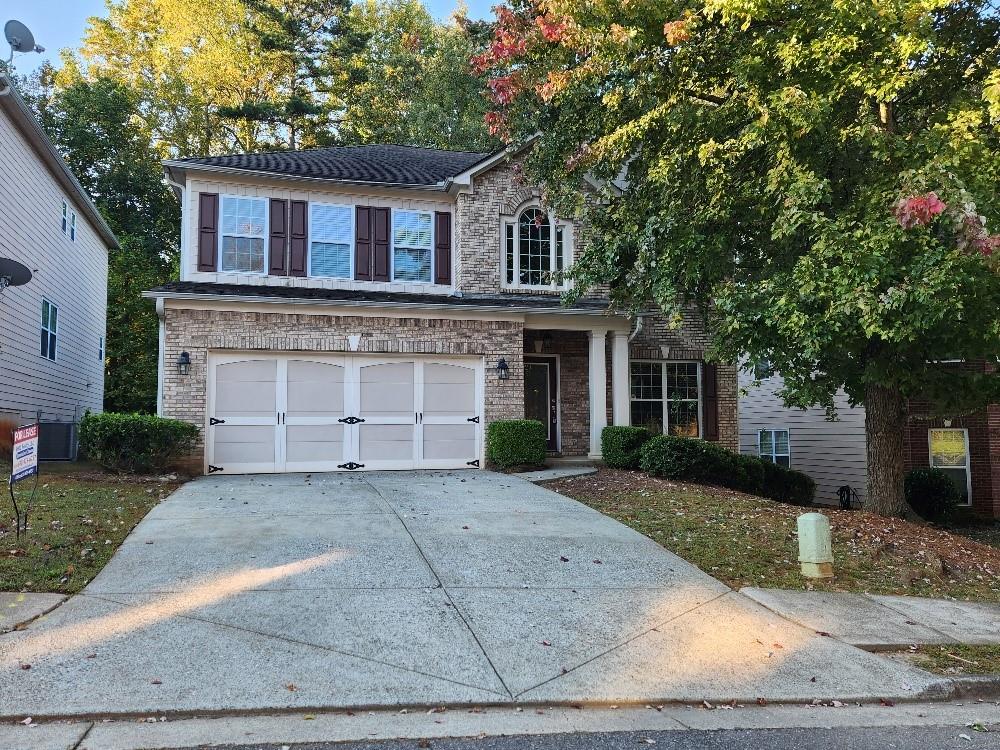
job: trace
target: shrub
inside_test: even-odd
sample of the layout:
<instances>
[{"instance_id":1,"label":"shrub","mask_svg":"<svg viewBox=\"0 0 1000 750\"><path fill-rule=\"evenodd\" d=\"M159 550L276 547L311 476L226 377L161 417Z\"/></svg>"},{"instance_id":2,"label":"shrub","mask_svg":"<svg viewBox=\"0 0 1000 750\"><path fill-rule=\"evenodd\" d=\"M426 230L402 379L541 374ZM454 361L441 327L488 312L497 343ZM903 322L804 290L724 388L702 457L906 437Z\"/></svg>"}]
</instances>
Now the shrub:
<instances>
[{"instance_id":1,"label":"shrub","mask_svg":"<svg viewBox=\"0 0 1000 750\"><path fill-rule=\"evenodd\" d=\"M945 521L954 514L961 500L961 493L949 476L939 469L929 468L919 468L910 471L905 477L904 488L905 499L912 509L922 518L929 521Z\"/></svg>"},{"instance_id":2,"label":"shrub","mask_svg":"<svg viewBox=\"0 0 1000 750\"><path fill-rule=\"evenodd\" d=\"M100 413L96 414L86 413L80 424L80 448L88 458L111 470L124 472L149 473L165 470L172 460L188 451L194 446L199 431L196 426L182 421L141 414Z\"/></svg>"},{"instance_id":3,"label":"shrub","mask_svg":"<svg viewBox=\"0 0 1000 750\"><path fill-rule=\"evenodd\" d=\"M628 469L635 469L639 468L641 456L641 447L653 436L648 430L642 427L616 426L609 426L602 429L601 442L603 460L606 465L613 468Z\"/></svg>"},{"instance_id":4,"label":"shrub","mask_svg":"<svg viewBox=\"0 0 1000 750\"><path fill-rule=\"evenodd\" d=\"M532 467L544 465L546 457L546 426L535 420L507 420L493 422L488 425L486 438L487 458L489 462L503 469L523 466Z\"/></svg>"},{"instance_id":5,"label":"shrub","mask_svg":"<svg viewBox=\"0 0 1000 750\"><path fill-rule=\"evenodd\" d=\"M652 475L681 480L710 483L796 505L810 505L815 493L815 485L812 479L803 473L783 467L753 456L735 454L716 444L702 440L669 436L657 436L646 442L641 451L640 467Z\"/></svg>"}]
</instances>

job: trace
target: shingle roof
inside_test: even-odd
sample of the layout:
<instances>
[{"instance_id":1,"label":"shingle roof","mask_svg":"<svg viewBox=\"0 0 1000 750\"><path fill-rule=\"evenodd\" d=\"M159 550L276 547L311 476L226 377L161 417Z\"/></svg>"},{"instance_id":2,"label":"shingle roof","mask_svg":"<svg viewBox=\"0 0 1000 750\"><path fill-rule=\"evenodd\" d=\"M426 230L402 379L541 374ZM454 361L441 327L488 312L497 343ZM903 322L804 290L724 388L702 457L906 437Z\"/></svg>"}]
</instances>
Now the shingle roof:
<instances>
[{"instance_id":1,"label":"shingle roof","mask_svg":"<svg viewBox=\"0 0 1000 750\"><path fill-rule=\"evenodd\" d=\"M291 301L319 301L361 303L469 307L496 307L512 309L545 309L581 312L602 312L608 309L608 301L594 298L581 299L570 305L563 305L560 296L507 294L497 295L466 295L460 296L394 292L381 292L351 289L332 289L259 285L245 285L173 281L150 290L149 296L160 296L173 294L275 299L283 299Z\"/></svg>"},{"instance_id":2,"label":"shingle roof","mask_svg":"<svg viewBox=\"0 0 1000 750\"><path fill-rule=\"evenodd\" d=\"M305 150L188 158L166 161L169 166L219 168L254 171L308 178L333 180L346 182L414 186L433 186L459 174L491 155L485 153L452 151L396 145L368 145L364 146L317 148Z\"/></svg>"}]
</instances>

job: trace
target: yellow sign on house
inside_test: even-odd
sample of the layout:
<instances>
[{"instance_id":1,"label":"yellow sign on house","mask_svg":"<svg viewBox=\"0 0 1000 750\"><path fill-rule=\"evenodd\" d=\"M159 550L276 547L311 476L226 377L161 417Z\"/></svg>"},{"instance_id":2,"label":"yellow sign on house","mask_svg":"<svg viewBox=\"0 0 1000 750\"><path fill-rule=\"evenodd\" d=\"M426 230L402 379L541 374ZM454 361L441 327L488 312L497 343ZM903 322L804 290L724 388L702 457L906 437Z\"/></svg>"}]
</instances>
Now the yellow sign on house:
<instances>
[{"instance_id":1,"label":"yellow sign on house","mask_svg":"<svg viewBox=\"0 0 1000 750\"><path fill-rule=\"evenodd\" d=\"M954 429L939 429L930 431L930 443L931 467L963 467L967 466L967 452L966 439L964 430Z\"/></svg>"}]
</instances>

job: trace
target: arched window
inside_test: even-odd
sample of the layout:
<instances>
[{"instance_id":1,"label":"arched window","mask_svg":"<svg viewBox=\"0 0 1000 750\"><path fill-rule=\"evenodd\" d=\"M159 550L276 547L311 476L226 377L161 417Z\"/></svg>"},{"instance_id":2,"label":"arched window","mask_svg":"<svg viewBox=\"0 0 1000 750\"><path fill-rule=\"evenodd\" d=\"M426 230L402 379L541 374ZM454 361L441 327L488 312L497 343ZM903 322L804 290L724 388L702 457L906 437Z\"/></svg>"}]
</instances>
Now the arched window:
<instances>
[{"instance_id":1,"label":"arched window","mask_svg":"<svg viewBox=\"0 0 1000 750\"><path fill-rule=\"evenodd\" d=\"M508 287L538 287L559 289L565 287L561 276L566 261L566 226L540 208L536 206L525 208L514 220L505 221L505 280Z\"/></svg>"}]
</instances>

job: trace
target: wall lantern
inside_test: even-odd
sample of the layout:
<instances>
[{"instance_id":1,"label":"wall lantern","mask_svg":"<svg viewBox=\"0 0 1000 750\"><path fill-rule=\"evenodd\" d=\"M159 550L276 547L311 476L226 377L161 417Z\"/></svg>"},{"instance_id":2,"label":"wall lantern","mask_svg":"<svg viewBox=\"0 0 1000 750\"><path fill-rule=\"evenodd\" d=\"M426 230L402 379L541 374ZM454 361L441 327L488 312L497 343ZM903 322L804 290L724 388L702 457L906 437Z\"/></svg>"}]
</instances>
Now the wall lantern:
<instances>
[{"instance_id":1,"label":"wall lantern","mask_svg":"<svg viewBox=\"0 0 1000 750\"><path fill-rule=\"evenodd\" d=\"M509 367L504 357L501 357L496 366L497 375L499 380L509 380Z\"/></svg>"},{"instance_id":2,"label":"wall lantern","mask_svg":"<svg viewBox=\"0 0 1000 750\"><path fill-rule=\"evenodd\" d=\"M190 369L191 361L190 355L187 351L183 351L179 356L176 362L179 374L183 376L188 375Z\"/></svg>"}]
</instances>

